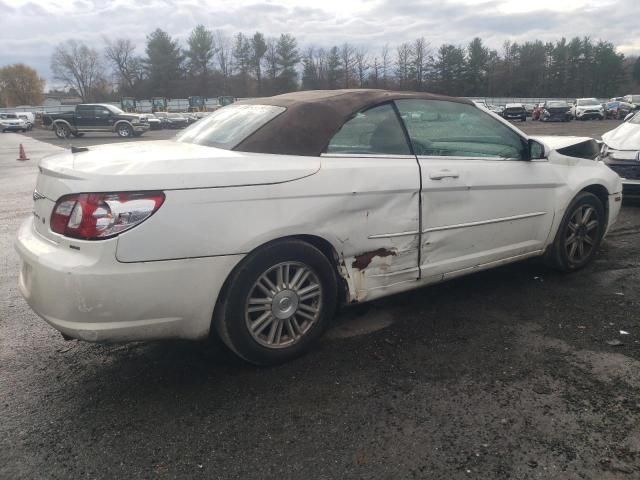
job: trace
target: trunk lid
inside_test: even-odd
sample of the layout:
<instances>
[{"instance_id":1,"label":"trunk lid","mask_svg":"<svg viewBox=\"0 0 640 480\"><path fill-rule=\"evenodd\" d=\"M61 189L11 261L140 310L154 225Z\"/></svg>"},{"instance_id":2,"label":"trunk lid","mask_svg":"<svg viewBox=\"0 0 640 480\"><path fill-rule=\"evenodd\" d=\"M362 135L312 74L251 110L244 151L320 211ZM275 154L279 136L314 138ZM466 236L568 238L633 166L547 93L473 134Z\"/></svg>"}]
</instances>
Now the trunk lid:
<instances>
[{"instance_id":1,"label":"trunk lid","mask_svg":"<svg viewBox=\"0 0 640 480\"><path fill-rule=\"evenodd\" d=\"M40 194L54 201L63 195L71 193L120 191L188 189L230 187L283 183L296 180L316 173L320 167L320 157L286 156L238 152L168 140L158 141L144 141L88 147L87 151L75 153L67 152L43 159L40 164L36 190Z\"/></svg>"}]
</instances>

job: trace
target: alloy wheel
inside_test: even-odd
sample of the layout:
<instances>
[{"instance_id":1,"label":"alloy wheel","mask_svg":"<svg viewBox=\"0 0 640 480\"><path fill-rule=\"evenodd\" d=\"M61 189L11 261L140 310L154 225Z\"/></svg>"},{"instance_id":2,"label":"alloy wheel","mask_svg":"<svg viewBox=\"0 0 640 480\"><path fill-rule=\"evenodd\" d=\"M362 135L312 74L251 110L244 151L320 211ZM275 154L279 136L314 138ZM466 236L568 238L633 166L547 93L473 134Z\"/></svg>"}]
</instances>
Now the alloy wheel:
<instances>
[{"instance_id":1,"label":"alloy wheel","mask_svg":"<svg viewBox=\"0 0 640 480\"><path fill-rule=\"evenodd\" d=\"M592 251L598 240L599 230L600 225L597 212L594 207L585 204L578 206L572 215L567 225L565 243L565 247L568 259L574 263L580 263L591 255Z\"/></svg>"},{"instance_id":2,"label":"alloy wheel","mask_svg":"<svg viewBox=\"0 0 640 480\"><path fill-rule=\"evenodd\" d=\"M245 321L249 332L254 340L264 347L274 349L290 347L301 340L319 320L322 308L322 286L315 272L308 266L299 262L284 262L271 267L259 277L250 290L245 307Z\"/></svg>"}]
</instances>

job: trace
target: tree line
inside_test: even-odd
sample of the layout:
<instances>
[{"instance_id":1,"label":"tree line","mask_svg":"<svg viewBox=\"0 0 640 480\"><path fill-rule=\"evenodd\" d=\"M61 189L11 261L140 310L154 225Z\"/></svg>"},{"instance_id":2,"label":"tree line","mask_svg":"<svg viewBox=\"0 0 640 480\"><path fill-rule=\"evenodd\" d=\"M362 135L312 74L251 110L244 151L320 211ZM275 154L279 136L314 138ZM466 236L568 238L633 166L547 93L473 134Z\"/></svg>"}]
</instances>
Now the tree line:
<instances>
[{"instance_id":1,"label":"tree line","mask_svg":"<svg viewBox=\"0 0 640 480\"><path fill-rule=\"evenodd\" d=\"M520 43L506 41L500 49L488 48L479 37L465 45L443 44L435 47L422 37L394 46L386 45L376 51L349 43L326 47L311 45L301 46L291 33L268 38L260 32L249 35L240 32L231 37L198 24L183 43L160 28L147 35L143 52L128 38L105 39L103 48L91 47L80 41L71 40L57 45L50 59L54 79L85 101L116 100L123 96L183 98L192 95L206 96L231 95L238 97L270 95L303 89L373 88L426 91L456 96L499 97L570 97L593 96L604 98L625 93L636 93L640 83L640 58L625 58L610 42L585 38L560 39L554 42L530 41ZM5 104L12 103L15 96L24 103L24 93L11 93L21 82L11 81L17 72L2 73L14 65L0 70L0 83ZM29 83L35 90L45 82L33 71Z\"/></svg>"}]
</instances>

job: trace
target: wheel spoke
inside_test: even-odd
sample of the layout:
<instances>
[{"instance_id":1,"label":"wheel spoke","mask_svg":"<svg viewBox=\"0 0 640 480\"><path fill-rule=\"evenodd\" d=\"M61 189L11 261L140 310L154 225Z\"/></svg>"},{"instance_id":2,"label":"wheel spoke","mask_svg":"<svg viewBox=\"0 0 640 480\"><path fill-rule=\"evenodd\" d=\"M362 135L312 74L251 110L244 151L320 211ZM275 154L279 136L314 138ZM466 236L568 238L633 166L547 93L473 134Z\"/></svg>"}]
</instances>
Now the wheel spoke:
<instances>
[{"instance_id":1,"label":"wheel spoke","mask_svg":"<svg viewBox=\"0 0 640 480\"><path fill-rule=\"evenodd\" d=\"M583 239L584 242L592 246L593 246L595 242L594 241L591 237L587 235Z\"/></svg>"},{"instance_id":2,"label":"wheel spoke","mask_svg":"<svg viewBox=\"0 0 640 480\"><path fill-rule=\"evenodd\" d=\"M274 341L275 344L278 345L281 343L282 333L284 325L284 320L279 320Z\"/></svg>"},{"instance_id":3,"label":"wheel spoke","mask_svg":"<svg viewBox=\"0 0 640 480\"><path fill-rule=\"evenodd\" d=\"M266 312L252 323L250 327L255 334L259 334L272 322L274 318L271 314L271 312Z\"/></svg>"},{"instance_id":4,"label":"wheel spoke","mask_svg":"<svg viewBox=\"0 0 640 480\"><path fill-rule=\"evenodd\" d=\"M302 302L299 306L299 307L298 311L303 310L313 314L317 313L319 309L317 307L313 306L303 303Z\"/></svg>"},{"instance_id":5,"label":"wheel spoke","mask_svg":"<svg viewBox=\"0 0 640 480\"><path fill-rule=\"evenodd\" d=\"M291 339L295 339L298 337L298 333L295 329L293 325L293 318L289 318L285 320L285 323L287 328L288 334Z\"/></svg>"},{"instance_id":6,"label":"wheel spoke","mask_svg":"<svg viewBox=\"0 0 640 480\"><path fill-rule=\"evenodd\" d=\"M574 233L577 231L577 225L573 223L570 221L568 224L569 229Z\"/></svg>"},{"instance_id":7,"label":"wheel spoke","mask_svg":"<svg viewBox=\"0 0 640 480\"><path fill-rule=\"evenodd\" d=\"M272 310L270 305L258 305L256 306L248 307L247 310L248 313L252 313L259 312L268 311Z\"/></svg>"},{"instance_id":8,"label":"wheel spoke","mask_svg":"<svg viewBox=\"0 0 640 480\"><path fill-rule=\"evenodd\" d=\"M308 269L304 269L302 274L298 279L296 282L292 282L291 287L291 289L296 290L298 290L304 283L307 279L311 273Z\"/></svg>"},{"instance_id":9,"label":"wheel spoke","mask_svg":"<svg viewBox=\"0 0 640 480\"><path fill-rule=\"evenodd\" d=\"M567 247L575 242L577 239L578 238L575 233L568 237L565 243Z\"/></svg>"},{"instance_id":10,"label":"wheel spoke","mask_svg":"<svg viewBox=\"0 0 640 480\"><path fill-rule=\"evenodd\" d=\"M308 313L300 309L296 312L296 315L300 316L312 322L315 321L315 316Z\"/></svg>"},{"instance_id":11,"label":"wheel spoke","mask_svg":"<svg viewBox=\"0 0 640 480\"><path fill-rule=\"evenodd\" d=\"M316 291L314 290L319 290L320 286L316 283L312 283L312 284L298 291L297 293L300 297L304 297L306 294Z\"/></svg>"},{"instance_id":12,"label":"wheel spoke","mask_svg":"<svg viewBox=\"0 0 640 480\"><path fill-rule=\"evenodd\" d=\"M578 258L581 259L584 257L584 242L585 241L581 240L577 242L578 248Z\"/></svg>"},{"instance_id":13,"label":"wheel spoke","mask_svg":"<svg viewBox=\"0 0 640 480\"><path fill-rule=\"evenodd\" d=\"M593 220L586 224L586 230L589 231L593 230L593 229L598 227L599 223L597 220Z\"/></svg>"},{"instance_id":14,"label":"wheel spoke","mask_svg":"<svg viewBox=\"0 0 640 480\"><path fill-rule=\"evenodd\" d=\"M287 288L284 282L284 266L280 265L277 270L276 277L276 283L278 288L281 289Z\"/></svg>"},{"instance_id":15,"label":"wheel spoke","mask_svg":"<svg viewBox=\"0 0 640 480\"><path fill-rule=\"evenodd\" d=\"M585 225L587 224L590 218L594 211L593 207L589 207L583 212L582 224Z\"/></svg>"},{"instance_id":16,"label":"wheel spoke","mask_svg":"<svg viewBox=\"0 0 640 480\"><path fill-rule=\"evenodd\" d=\"M575 222L577 225L581 225L582 224L583 212L582 207L579 207L574 214Z\"/></svg>"},{"instance_id":17,"label":"wheel spoke","mask_svg":"<svg viewBox=\"0 0 640 480\"><path fill-rule=\"evenodd\" d=\"M272 322L270 331L267 339L267 343L272 344L273 344L276 333L278 326L281 322L280 320L274 318L274 321Z\"/></svg>"},{"instance_id":18,"label":"wheel spoke","mask_svg":"<svg viewBox=\"0 0 640 480\"><path fill-rule=\"evenodd\" d=\"M577 242L575 242L571 244L571 247L569 253L569 258L573 259L577 250Z\"/></svg>"}]
</instances>

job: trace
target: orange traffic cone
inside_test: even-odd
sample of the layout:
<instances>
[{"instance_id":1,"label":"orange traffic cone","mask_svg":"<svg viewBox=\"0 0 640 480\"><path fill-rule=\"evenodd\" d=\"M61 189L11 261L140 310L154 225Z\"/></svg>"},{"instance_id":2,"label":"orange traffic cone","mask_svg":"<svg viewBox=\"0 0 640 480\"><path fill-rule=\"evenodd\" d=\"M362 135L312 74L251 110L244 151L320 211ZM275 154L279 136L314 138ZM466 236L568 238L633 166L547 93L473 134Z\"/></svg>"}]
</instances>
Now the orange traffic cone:
<instances>
[{"instance_id":1,"label":"orange traffic cone","mask_svg":"<svg viewBox=\"0 0 640 480\"><path fill-rule=\"evenodd\" d=\"M26 156L24 148L22 144L20 144L19 151L19 158L16 160L21 161L25 161L30 159Z\"/></svg>"}]
</instances>

